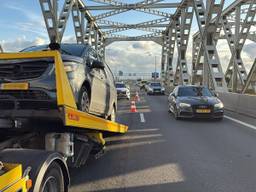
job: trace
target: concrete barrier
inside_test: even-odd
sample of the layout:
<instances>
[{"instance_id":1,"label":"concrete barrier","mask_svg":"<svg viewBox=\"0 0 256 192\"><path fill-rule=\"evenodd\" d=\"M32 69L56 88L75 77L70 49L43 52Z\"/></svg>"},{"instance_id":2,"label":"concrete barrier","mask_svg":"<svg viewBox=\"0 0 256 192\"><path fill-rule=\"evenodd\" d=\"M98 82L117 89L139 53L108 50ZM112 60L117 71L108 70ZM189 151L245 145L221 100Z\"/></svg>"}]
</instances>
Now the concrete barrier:
<instances>
[{"instance_id":1,"label":"concrete barrier","mask_svg":"<svg viewBox=\"0 0 256 192\"><path fill-rule=\"evenodd\" d=\"M225 109L242 114L254 117L256 118L256 96L250 95L233 93L229 93L219 92L219 97L222 101L224 103Z\"/></svg>"}]
</instances>

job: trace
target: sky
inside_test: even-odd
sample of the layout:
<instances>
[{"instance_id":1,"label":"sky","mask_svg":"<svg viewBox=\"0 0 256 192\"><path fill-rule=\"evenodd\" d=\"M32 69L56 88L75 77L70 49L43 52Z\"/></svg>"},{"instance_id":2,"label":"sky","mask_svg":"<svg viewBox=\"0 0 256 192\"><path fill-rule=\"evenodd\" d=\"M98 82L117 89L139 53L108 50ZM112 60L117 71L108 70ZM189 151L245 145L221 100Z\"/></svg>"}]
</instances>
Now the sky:
<instances>
[{"instance_id":1,"label":"sky","mask_svg":"<svg viewBox=\"0 0 256 192\"><path fill-rule=\"evenodd\" d=\"M35 45L45 44L49 43L48 35L46 30L39 3L39 0L16 0L8 1L0 0L0 6L1 10L0 15L0 43L5 51L11 52L18 51L30 46ZM116 72L120 70L131 73L138 72L153 72L155 63L154 58L157 57L157 70L160 71L161 55L161 47L155 43L150 41L148 42L116 42L106 47L106 60L114 72ZM107 18L104 19L130 24L143 22L159 18L159 17L135 11L131 11ZM255 58L253 49L256 48L255 43L247 41L243 50L242 55L243 60L246 66L247 71L249 71ZM224 72L231 56L227 42L224 40L220 40L217 46ZM70 18L67 25L63 40L65 42L75 42L73 26ZM188 66L191 72L192 46L192 42L190 38L187 53L187 60ZM129 30L115 34L134 36L148 33L136 30ZM196 21L194 19L192 24L191 37L198 29ZM89 0L83 0L86 5L100 5ZM135 3L141 0L118 0L122 2ZM175 9L161 9L161 11L172 13L174 13ZM180 0L164 0L165 3L180 2ZM226 0L225 7L226 7L235 0ZM94 11L91 15L96 15L102 13L102 11ZM61 8L63 0L59 0L59 4ZM176 63L174 58L174 68Z\"/></svg>"}]
</instances>

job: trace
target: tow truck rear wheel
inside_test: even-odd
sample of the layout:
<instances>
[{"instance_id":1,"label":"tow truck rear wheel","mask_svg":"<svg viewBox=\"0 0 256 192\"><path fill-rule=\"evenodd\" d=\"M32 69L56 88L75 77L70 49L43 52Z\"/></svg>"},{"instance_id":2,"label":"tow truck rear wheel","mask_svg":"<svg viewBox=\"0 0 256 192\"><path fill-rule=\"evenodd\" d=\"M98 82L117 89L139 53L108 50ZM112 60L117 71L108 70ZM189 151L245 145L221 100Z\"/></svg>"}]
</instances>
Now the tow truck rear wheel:
<instances>
[{"instance_id":1,"label":"tow truck rear wheel","mask_svg":"<svg viewBox=\"0 0 256 192\"><path fill-rule=\"evenodd\" d=\"M54 162L52 162L50 166L48 168L45 174L42 182L40 188L40 192L64 192L64 178L61 167L60 167L58 163Z\"/></svg>"}]
</instances>

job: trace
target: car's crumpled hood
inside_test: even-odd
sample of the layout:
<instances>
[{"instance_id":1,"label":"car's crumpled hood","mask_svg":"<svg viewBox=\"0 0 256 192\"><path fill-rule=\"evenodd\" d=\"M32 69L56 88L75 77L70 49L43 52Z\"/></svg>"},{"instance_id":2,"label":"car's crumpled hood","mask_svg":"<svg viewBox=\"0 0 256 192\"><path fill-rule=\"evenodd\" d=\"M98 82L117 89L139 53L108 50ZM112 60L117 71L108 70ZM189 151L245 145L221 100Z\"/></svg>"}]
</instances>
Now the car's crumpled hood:
<instances>
[{"instance_id":1,"label":"car's crumpled hood","mask_svg":"<svg viewBox=\"0 0 256 192\"><path fill-rule=\"evenodd\" d=\"M211 97L200 96L196 97L178 97L178 101L181 102L188 103L193 105L208 104L212 105L220 102L220 100L216 97Z\"/></svg>"}]
</instances>

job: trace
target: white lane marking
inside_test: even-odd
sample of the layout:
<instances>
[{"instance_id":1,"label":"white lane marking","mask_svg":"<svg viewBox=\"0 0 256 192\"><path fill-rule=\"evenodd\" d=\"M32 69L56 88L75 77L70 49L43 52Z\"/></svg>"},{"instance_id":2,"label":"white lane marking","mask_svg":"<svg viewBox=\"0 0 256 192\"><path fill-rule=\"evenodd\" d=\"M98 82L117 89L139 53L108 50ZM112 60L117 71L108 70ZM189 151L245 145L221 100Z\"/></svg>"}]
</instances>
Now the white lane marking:
<instances>
[{"instance_id":1,"label":"white lane marking","mask_svg":"<svg viewBox=\"0 0 256 192\"><path fill-rule=\"evenodd\" d=\"M142 113L140 113L140 117L141 123L145 123L145 121L144 114Z\"/></svg>"},{"instance_id":2,"label":"white lane marking","mask_svg":"<svg viewBox=\"0 0 256 192\"><path fill-rule=\"evenodd\" d=\"M224 115L224 117L230 120L242 125L256 130L256 126L255 126L251 124L246 123L242 121L238 120L228 116Z\"/></svg>"}]
</instances>

